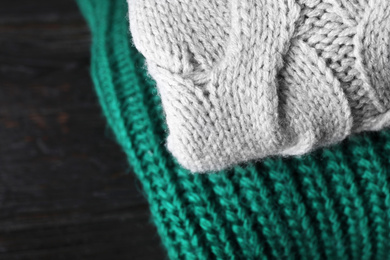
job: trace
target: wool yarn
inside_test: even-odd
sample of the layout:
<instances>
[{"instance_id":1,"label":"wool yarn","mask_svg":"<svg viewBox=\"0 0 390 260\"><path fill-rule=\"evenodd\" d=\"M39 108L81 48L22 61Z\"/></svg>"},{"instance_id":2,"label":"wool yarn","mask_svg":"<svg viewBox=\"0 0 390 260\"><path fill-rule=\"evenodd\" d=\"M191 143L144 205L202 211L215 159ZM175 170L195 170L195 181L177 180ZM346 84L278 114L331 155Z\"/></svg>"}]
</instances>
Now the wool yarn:
<instances>
[{"instance_id":1,"label":"wool yarn","mask_svg":"<svg viewBox=\"0 0 390 260\"><path fill-rule=\"evenodd\" d=\"M390 131L384 131L359 134L329 148L321 149L306 156L289 158L268 158L261 162L240 166L212 174L191 174L176 162L164 145L166 126L160 97L157 93L155 82L150 79L144 69L144 59L132 45L126 17L127 9L125 0L78 0L81 9L89 24L92 34L91 69L93 81L103 110L108 122L140 181L149 204L153 220L170 259L206 260L211 259L320 259L359 259L363 260L376 259L381 260L390 259Z\"/></svg>"},{"instance_id":2,"label":"wool yarn","mask_svg":"<svg viewBox=\"0 0 390 260\"><path fill-rule=\"evenodd\" d=\"M134 44L145 57L150 74L156 81L162 100L169 132L166 145L181 165L193 172L201 172L224 169L235 164L276 155L301 155L320 147L340 142L352 133L381 129L390 123L390 2L386 0L219 0L202 1L180 0L167 1L145 0L129 0L129 15Z\"/></svg>"}]
</instances>

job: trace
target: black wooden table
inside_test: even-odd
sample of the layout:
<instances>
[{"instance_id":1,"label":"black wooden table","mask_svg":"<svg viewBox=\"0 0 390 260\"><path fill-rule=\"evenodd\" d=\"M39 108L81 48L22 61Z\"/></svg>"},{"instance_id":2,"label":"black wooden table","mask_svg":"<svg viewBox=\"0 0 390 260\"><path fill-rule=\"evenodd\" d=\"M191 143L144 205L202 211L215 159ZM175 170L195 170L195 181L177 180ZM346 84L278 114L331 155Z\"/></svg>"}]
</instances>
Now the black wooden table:
<instances>
[{"instance_id":1,"label":"black wooden table","mask_svg":"<svg viewBox=\"0 0 390 260\"><path fill-rule=\"evenodd\" d=\"M95 259L165 259L165 254L150 218L148 208L139 184L127 163L126 158L112 136L103 117L89 76L90 44L89 31L73 0L19 0L15 1L1 1L0 6L0 259Z\"/></svg>"}]
</instances>

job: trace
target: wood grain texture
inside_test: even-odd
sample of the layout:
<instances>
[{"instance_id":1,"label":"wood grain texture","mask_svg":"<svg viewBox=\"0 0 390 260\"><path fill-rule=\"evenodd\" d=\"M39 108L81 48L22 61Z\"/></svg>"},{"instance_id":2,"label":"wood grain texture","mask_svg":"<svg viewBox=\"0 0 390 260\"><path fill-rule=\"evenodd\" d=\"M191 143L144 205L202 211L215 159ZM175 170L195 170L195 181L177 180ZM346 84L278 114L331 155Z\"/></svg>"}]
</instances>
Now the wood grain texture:
<instances>
[{"instance_id":1,"label":"wood grain texture","mask_svg":"<svg viewBox=\"0 0 390 260\"><path fill-rule=\"evenodd\" d=\"M131 171L121 150L114 140L102 115L89 75L89 59L90 37L88 29L73 0L40 0L32 1L21 0L17 1L1 1L0 6L0 260L17 259L165 259L165 254L150 218L148 206L141 191L140 185Z\"/></svg>"}]
</instances>

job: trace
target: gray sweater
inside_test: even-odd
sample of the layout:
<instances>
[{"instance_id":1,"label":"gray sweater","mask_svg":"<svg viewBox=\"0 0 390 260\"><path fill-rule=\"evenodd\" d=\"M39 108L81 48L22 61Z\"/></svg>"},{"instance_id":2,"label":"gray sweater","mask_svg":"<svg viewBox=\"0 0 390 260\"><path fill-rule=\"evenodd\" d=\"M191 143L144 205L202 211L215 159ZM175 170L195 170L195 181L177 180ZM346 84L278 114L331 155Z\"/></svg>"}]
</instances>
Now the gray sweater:
<instances>
[{"instance_id":1,"label":"gray sweater","mask_svg":"<svg viewBox=\"0 0 390 260\"><path fill-rule=\"evenodd\" d=\"M156 80L164 109L169 130L167 147L181 165L193 172L203 172L223 169L236 164L275 155L302 155L316 148L340 142L352 133L370 130L378 130L390 124L390 1L385 0L162 0L129 0L129 18L134 44L145 57L150 75Z\"/></svg>"}]
</instances>

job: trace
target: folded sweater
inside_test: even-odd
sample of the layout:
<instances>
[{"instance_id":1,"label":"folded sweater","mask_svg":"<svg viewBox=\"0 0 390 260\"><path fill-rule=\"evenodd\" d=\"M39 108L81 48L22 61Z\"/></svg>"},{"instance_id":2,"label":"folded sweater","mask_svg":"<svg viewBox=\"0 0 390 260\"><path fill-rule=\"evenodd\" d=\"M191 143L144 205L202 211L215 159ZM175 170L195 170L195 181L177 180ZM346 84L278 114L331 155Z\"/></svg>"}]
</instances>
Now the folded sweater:
<instances>
[{"instance_id":1,"label":"folded sweater","mask_svg":"<svg viewBox=\"0 0 390 260\"><path fill-rule=\"evenodd\" d=\"M275 155L300 155L321 147L339 142L352 133L380 129L390 124L390 2L385 0L226 0L192 1L188 0L158 1L154 0L129 0L130 26L135 46L145 56L150 75L156 80L166 116L169 134L167 138L167 147L182 166L194 172L220 170L236 164Z\"/></svg>"}]
</instances>

